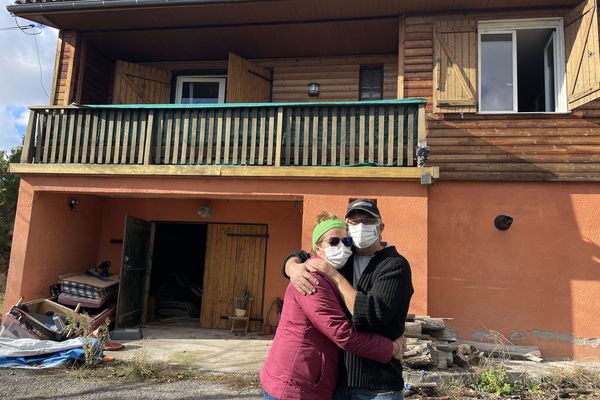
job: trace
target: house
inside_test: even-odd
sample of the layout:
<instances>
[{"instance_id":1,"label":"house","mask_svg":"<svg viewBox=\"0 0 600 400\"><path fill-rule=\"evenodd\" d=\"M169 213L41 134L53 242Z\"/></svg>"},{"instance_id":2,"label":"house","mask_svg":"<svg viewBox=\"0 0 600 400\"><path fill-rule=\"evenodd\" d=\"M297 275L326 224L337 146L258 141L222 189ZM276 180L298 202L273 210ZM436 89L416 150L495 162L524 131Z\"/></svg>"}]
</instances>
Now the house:
<instances>
[{"instance_id":1,"label":"house","mask_svg":"<svg viewBox=\"0 0 600 400\"><path fill-rule=\"evenodd\" d=\"M376 198L386 224L384 238L411 261L415 291L411 312L446 317L463 338L484 340L493 329L515 344L538 344L546 358L598 358L600 341L600 211L600 53L597 0L398 1L394 0L177 0L51 1L23 0L7 8L15 15L60 29L50 105L32 106L21 163L11 167L21 181L5 305L44 295L58 275L108 260L123 274L117 323L128 327L151 317L164 287L176 278L203 288L198 320L203 327L225 328L233 297L247 287L255 298L251 312L256 330L274 297L282 295L287 283L280 274L281 261L291 250L310 247L310 234L319 209L343 213L351 198ZM509 230L498 230L493 222L501 214L513 218ZM418 146L428 144L429 159L417 157Z\"/></svg>"}]
</instances>

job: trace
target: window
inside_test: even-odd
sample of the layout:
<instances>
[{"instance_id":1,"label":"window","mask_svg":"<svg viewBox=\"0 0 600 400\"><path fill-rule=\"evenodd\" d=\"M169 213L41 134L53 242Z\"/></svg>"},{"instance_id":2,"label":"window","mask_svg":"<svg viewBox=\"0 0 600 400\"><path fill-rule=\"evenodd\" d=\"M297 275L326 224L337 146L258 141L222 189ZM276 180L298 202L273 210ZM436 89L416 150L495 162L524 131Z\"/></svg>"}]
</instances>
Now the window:
<instances>
[{"instance_id":1,"label":"window","mask_svg":"<svg viewBox=\"0 0 600 400\"><path fill-rule=\"evenodd\" d=\"M204 76L178 76L176 83L176 93L175 102L183 104L193 104L222 103L225 101L225 87L226 77Z\"/></svg>"},{"instance_id":2,"label":"window","mask_svg":"<svg viewBox=\"0 0 600 400\"><path fill-rule=\"evenodd\" d=\"M564 49L562 19L543 19L479 22L479 111L483 113L528 112L567 112L566 97Z\"/></svg>"},{"instance_id":3,"label":"window","mask_svg":"<svg viewBox=\"0 0 600 400\"><path fill-rule=\"evenodd\" d=\"M359 100L379 100L383 99L383 65L360 65L359 86Z\"/></svg>"}]
</instances>

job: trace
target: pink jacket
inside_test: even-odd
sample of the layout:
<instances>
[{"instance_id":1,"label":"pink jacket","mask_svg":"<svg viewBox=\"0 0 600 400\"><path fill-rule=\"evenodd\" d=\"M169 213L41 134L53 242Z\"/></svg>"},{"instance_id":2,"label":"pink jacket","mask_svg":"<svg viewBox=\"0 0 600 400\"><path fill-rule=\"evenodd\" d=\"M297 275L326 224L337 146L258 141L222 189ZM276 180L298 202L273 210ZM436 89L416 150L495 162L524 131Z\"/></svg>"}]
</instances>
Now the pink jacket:
<instances>
[{"instance_id":1,"label":"pink jacket","mask_svg":"<svg viewBox=\"0 0 600 400\"><path fill-rule=\"evenodd\" d=\"M319 288L314 295L303 296L290 284L286 289L281 319L271 348L259 376L263 389L278 399L296 399L319 400L332 399L338 378L339 348L385 364L392 358L393 346L389 339L375 334L357 331L344 313L342 306L342 300L335 286L325 275L314 273L320 281Z\"/></svg>"}]
</instances>

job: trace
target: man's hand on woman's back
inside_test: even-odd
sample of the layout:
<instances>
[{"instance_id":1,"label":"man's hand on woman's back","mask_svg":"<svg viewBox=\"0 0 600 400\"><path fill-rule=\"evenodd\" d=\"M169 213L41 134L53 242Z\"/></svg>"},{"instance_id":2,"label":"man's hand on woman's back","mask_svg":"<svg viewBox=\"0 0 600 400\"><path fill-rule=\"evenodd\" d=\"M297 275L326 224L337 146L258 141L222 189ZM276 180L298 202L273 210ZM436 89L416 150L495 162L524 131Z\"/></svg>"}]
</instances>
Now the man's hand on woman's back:
<instances>
[{"instance_id":1,"label":"man's hand on woman's back","mask_svg":"<svg viewBox=\"0 0 600 400\"><path fill-rule=\"evenodd\" d=\"M300 259L296 257L292 257L286 262L285 269L286 274L289 276L291 285L300 293L304 295L310 295L314 293L319 282L317 278L313 276L310 272L316 270L308 265L308 263L325 262L321 260L311 260L304 263L300 263Z\"/></svg>"}]
</instances>

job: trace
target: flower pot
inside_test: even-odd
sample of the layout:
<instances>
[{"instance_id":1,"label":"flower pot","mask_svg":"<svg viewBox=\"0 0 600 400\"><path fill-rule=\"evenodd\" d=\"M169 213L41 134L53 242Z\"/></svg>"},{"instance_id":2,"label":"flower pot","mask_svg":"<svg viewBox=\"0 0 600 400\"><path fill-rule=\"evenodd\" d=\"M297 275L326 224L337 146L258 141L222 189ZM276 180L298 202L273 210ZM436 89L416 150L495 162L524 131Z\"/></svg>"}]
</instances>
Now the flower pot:
<instances>
[{"instance_id":1,"label":"flower pot","mask_svg":"<svg viewBox=\"0 0 600 400\"><path fill-rule=\"evenodd\" d=\"M236 317L245 317L246 315L246 311L247 310L243 309L236 308L234 312Z\"/></svg>"},{"instance_id":2,"label":"flower pot","mask_svg":"<svg viewBox=\"0 0 600 400\"><path fill-rule=\"evenodd\" d=\"M264 336L268 336L273 334L273 327L272 325L264 324L262 330Z\"/></svg>"}]
</instances>

